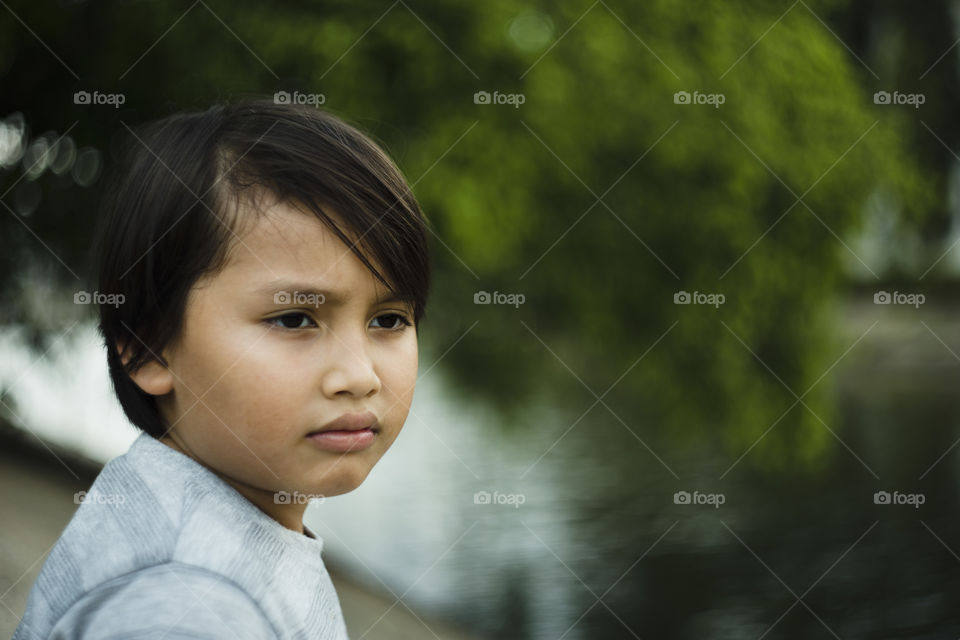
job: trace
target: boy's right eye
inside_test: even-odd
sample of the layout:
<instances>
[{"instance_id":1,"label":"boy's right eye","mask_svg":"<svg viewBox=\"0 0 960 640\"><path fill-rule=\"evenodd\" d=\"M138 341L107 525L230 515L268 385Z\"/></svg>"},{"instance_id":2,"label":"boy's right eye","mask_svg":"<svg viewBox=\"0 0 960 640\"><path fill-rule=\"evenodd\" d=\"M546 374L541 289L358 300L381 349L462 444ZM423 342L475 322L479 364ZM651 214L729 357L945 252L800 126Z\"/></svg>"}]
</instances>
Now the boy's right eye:
<instances>
[{"instance_id":1,"label":"boy's right eye","mask_svg":"<svg viewBox=\"0 0 960 640\"><path fill-rule=\"evenodd\" d=\"M290 313L267 319L267 322L284 329L294 329L307 328L310 326L317 326L306 313ZM309 324L304 325L302 321L306 320Z\"/></svg>"}]
</instances>

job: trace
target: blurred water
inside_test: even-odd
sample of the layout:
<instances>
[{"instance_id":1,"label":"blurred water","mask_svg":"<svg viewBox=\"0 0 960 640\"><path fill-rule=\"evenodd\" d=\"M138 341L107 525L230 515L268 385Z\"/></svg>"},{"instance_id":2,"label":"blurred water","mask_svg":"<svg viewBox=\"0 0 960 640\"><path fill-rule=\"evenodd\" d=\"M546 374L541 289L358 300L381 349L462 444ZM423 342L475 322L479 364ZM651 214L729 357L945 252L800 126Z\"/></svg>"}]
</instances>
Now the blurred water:
<instances>
[{"instance_id":1,"label":"blurred water","mask_svg":"<svg viewBox=\"0 0 960 640\"><path fill-rule=\"evenodd\" d=\"M309 507L306 523L325 539L327 558L373 586L391 591L414 610L446 616L485 636L503 638L956 638L960 633L960 535L955 510L960 459L957 383L960 378L960 337L945 314L923 314L930 331L911 319L887 317L837 372L841 423L830 426L844 442L830 437L819 468L760 472L747 457L723 476L739 454L712 450L677 450L650 438L642 425L630 425L670 467L664 466L612 415L600 406L561 438L574 418L537 405L505 434L488 408L453 398L437 368L419 382L410 416L398 440L360 489ZM99 345L92 326L79 325L38 361L20 344L15 329L0 335L0 379L20 416L38 434L103 461L125 450L136 434L126 422L111 395ZM922 506L874 504L876 491L923 494ZM723 495L722 505L674 503L677 491ZM873 320L847 313L854 337ZM593 402L585 390L584 409Z\"/></svg>"},{"instance_id":2,"label":"blurred water","mask_svg":"<svg viewBox=\"0 0 960 640\"><path fill-rule=\"evenodd\" d=\"M13 410L12 422L38 438L59 444L91 459L102 462L125 452L139 433L126 419L110 387L105 355L93 322L79 322L69 326L52 340L48 348L37 353L29 348L24 337L25 333L21 326L0 327L0 388L4 393L3 402Z\"/></svg>"},{"instance_id":3,"label":"blurred water","mask_svg":"<svg viewBox=\"0 0 960 640\"><path fill-rule=\"evenodd\" d=\"M933 309L909 316L863 304L844 310L849 345L872 325L871 334L835 370L840 414L817 466L766 471L749 463L752 452L730 469L740 454L707 449L679 451L652 439L642 425L631 425L667 465L662 464L608 412L596 410L556 443L576 416L564 418L536 406L508 439L481 410L449 405L441 379L426 379L418 391L413 414L397 444L363 487L351 495L329 500L311 512L311 522L337 531L329 545L371 577L376 573L406 600L450 616L469 627L498 638L956 638L960 633L960 533L955 511L960 462L960 414L956 391L960 377L960 335L952 322L955 312ZM522 506L474 504L473 493L482 489L524 495ZM677 490L724 496L720 506L674 503ZM924 500L922 505L875 503L878 490L906 500ZM593 402L585 391L584 408Z\"/></svg>"}]
</instances>

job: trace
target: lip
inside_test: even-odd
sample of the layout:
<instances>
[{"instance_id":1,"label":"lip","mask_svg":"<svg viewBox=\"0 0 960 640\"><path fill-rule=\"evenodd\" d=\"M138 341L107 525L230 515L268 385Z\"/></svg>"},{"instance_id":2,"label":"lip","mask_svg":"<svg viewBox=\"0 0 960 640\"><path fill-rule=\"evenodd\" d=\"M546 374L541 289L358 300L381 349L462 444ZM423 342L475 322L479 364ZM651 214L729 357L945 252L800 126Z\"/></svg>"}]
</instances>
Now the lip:
<instances>
[{"instance_id":1,"label":"lip","mask_svg":"<svg viewBox=\"0 0 960 640\"><path fill-rule=\"evenodd\" d=\"M371 446L380 430L378 420L374 414L368 411L361 413L350 413L344 414L320 428L307 434L307 439L320 448L332 452L346 453L363 450Z\"/></svg>"},{"instance_id":2,"label":"lip","mask_svg":"<svg viewBox=\"0 0 960 640\"><path fill-rule=\"evenodd\" d=\"M375 432L379 432L379 426L377 417L370 411L358 413L346 413L327 423L320 428L306 434L311 437L317 434L326 432L335 431L343 432L345 431L352 432L368 429Z\"/></svg>"}]
</instances>

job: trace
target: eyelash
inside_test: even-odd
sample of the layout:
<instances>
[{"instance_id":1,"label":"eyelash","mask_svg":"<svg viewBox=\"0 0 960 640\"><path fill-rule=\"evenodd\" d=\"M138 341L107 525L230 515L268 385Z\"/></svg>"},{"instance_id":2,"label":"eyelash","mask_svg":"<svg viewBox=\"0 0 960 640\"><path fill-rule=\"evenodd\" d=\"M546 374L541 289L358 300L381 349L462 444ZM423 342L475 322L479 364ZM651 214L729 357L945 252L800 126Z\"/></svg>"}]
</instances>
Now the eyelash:
<instances>
[{"instance_id":1,"label":"eyelash","mask_svg":"<svg viewBox=\"0 0 960 640\"><path fill-rule=\"evenodd\" d=\"M287 331L298 331L302 329L311 328L309 327L286 327L281 324L273 324L285 318L296 317L307 318L313 322L308 313L298 312L291 312L282 315L267 319L266 321L271 327L275 327ZM390 329L383 329L389 332L400 332L413 325L404 315L397 313L387 313L376 317L374 320L392 316L397 318L400 323L397 327Z\"/></svg>"}]
</instances>

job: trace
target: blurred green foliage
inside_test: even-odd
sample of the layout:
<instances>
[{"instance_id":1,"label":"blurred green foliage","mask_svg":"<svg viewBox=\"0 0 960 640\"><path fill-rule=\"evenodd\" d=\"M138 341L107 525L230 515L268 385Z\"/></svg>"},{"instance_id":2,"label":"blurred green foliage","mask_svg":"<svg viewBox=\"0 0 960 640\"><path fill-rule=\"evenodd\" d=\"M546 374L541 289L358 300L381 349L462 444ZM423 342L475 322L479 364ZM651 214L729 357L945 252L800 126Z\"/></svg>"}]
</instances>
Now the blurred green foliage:
<instances>
[{"instance_id":1,"label":"blurred green foliage","mask_svg":"<svg viewBox=\"0 0 960 640\"><path fill-rule=\"evenodd\" d=\"M325 94L325 107L355 123L381 141L407 175L432 224L437 285L423 330L425 370L453 344L440 365L464 395L488 398L504 410L504 432L538 429L546 440L562 434L567 424L539 424L525 412L533 402L547 402L578 415L605 393L604 401L638 435L703 440L741 452L775 424L754 460L784 462L817 456L835 423L828 381L819 380L850 345L832 338L832 308L849 240L871 195L883 189L906 224L922 225L943 209L939 173L921 170L915 143L916 115L909 108L874 105L877 77L823 21L830 20L857 47L859 27L877 16L868 5L850 8L843 2L770 3L576 2L292 2L277 4L207 0L200 2L80 2L54 8L19 0L0 19L1 115L22 111L33 133L68 130L78 144L98 146L109 165L111 140L123 128L174 110L278 89ZM19 222L9 210L0 214L6 321L19 321L12 277L26 259L43 262L71 290L81 285L36 241L35 234L83 278L97 189L82 189L45 173L41 206ZM76 90L124 93L121 109L72 104ZM523 306L474 305L475 291L523 293ZM722 306L673 304L678 291L724 294ZM674 103L678 91L724 94L723 105ZM521 106L474 103L477 91L524 95ZM617 431L624 427L599 405L597 421ZM8 187L21 176L19 166L2 176Z\"/></svg>"}]
</instances>

